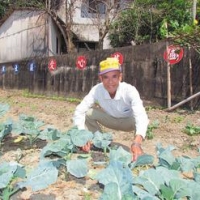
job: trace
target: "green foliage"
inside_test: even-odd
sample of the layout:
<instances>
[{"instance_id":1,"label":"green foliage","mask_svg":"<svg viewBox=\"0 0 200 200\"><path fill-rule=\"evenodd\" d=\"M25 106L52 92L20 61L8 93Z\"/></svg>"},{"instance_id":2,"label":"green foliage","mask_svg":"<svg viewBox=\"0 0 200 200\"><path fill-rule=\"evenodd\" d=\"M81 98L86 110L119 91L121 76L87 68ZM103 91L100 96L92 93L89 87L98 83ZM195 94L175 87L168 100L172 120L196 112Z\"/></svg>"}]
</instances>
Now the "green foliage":
<instances>
[{"instance_id":1,"label":"green foliage","mask_svg":"<svg viewBox=\"0 0 200 200\"><path fill-rule=\"evenodd\" d=\"M22 188L30 186L34 192L35 191L41 190L46 188L51 184L55 183L58 177L58 171L56 167L53 162L49 161L45 161L47 162L41 162L37 168L35 169L29 174L28 175L26 180L19 183L18 184L19 187Z\"/></svg>"},{"instance_id":2,"label":"green foliage","mask_svg":"<svg viewBox=\"0 0 200 200\"><path fill-rule=\"evenodd\" d=\"M74 160L68 160L67 163L67 171L71 174L78 178L82 178L86 176L89 170L88 167L87 160L83 159L78 159Z\"/></svg>"},{"instance_id":3,"label":"green foliage","mask_svg":"<svg viewBox=\"0 0 200 200\"><path fill-rule=\"evenodd\" d=\"M25 90L24 90L22 94L22 96L29 98L37 98L46 99L57 100L70 102L74 103L81 102L81 99L71 97L67 98L59 96L50 96L48 97L44 95L40 95L31 93L29 91Z\"/></svg>"},{"instance_id":4,"label":"green foliage","mask_svg":"<svg viewBox=\"0 0 200 200\"><path fill-rule=\"evenodd\" d=\"M177 30L182 31L187 25L193 29L193 24L191 16L192 1L188 0L176 0L172 1L164 0L165 1L157 0L150 0L146 1L142 0L138 0L133 2L130 8L121 12L118 18L111 26L109 33L109 37L111 41L111 45L114 47L124 46L131 45L132 40L135 44L150 43L167 38L171 36L177 36Z\"/></svg>"},{"instance_id":5,"label":"green foliage","mask_svg":"<svg viewBox=\"0 0 200 200\"><path fill-rule=\"evenodd\" d=\"M6 12L7 8L8 10L9 5L9 1L7 0L1 0L0 7L0 19L3 17Z\"/></svg>"},{"instance_id":6,"label":"green foliage","mask_svg":"<svg viewBox=\"0 0 200 200\"><path fill-rule=\"evenodd\" d=\"M24 8L26 7L31 8L35 8L44 9L46 4L45 5L45 0L1 0L0 7L0 20L1 20L9 9L13 9L13 7L16 8Z\"/></svg>"},{"instance_id":7,"label":"green foliage","mask_svg":"<svg viewBox=\"0 0 200 200\"><path fill-rule=\"evenodd\" d=\"M8 121L4 123L0 123L0 143L2 141L5 136L11 133L12 127L12 122L10 121Z\"/></svg>"},{"instance_id":8,"label":"green foliage","mask_svg":"<svg viewBox=\"0 0 200 200\"><path fill-rule=\"evenodd\" d=\"M176 148L172 145L165 148L160 144L156 145L157 157L158 162L154 163L154 157L150 155L145 154L139 157L136 162L132 162L132 154L125 150L120 146L115 149L110 149L109 145L112 140L111 134L97 132L94 134L85 130L78 130L76 126L63 133L56 129L48 128L41 130L43 122L32 117L21 115L18 124L15 121L15 128L11 129L11 133L14 129L19 134L23 132L25 135L36 134L37 137L47 141L47 145L42 149L39 163L37 167L31 170L26 171L24 167L17 163L12 162L8 163L4 162L0 164L0 195L2 199L7 200L17 191L27 187L31 187L33 191L38 191L46 188L57 181L60 170L64 167L66 175L68 173L78 178L83 178L91 173L89 169L89 160L92 166L97 166L90 155L90 153L77 156L79 148L90 141L98 148L108 148L109 152L105 155L108 158L103 162L97 164L102 164L100 172L98 168L97 173L93 173L93 178L103 185L103 190L100 200L144 199L165 200L185 199L196 200L200 195L200 156L192 158L186 156L174 157L172 151ZM187 179L182 177L185 172L193 174L193 178ZM136 176L133 171L139 169L139 172ZM153 127L158 126L156 122ZM142 169L143 165L148 167ZM11 128L14 125L10 124Z\"/></svg>"},{"instance_id":9,"label":"green foliage","mask_svg":"<svg viewBox=\"0 0 200 200\"><path fill-rule=\"evenodd\" d=\"M21 0L13 1L11 0L11 3L12 1L14 5L18 7L29 7L40 8L44 8L45 4L45 0Z\"/></svg>"},{"instance_id":10,"label":"green foliage","mask_svg":"<svg viewBox=\"0 0 200 200\"><path fill-rule=\"evenodd\" d=\"M104 185L104 190L102 195L99 199L105 200L110 199L111 192L115 194L113 199L156 199L154 200L163 199L167 199L171 200L178 199L195 199L200 193L199 179L188 180L184 178L182 178L181 173L184 172L195 172L199 170L200 156L194 159L183 157L179 157L175 158L172 154L173 146L168 146L166 149L161 146L163 145L157 145L157 149L158 153L159 163L148 169L140 171L139 175L135 176L130 172L130 168L123 162L121 162L122 158L119 160L111 160L106 168L96 175L95 179L100 183ZM149 162L145 154L141 160L143 165L147 164ZM151 164L153 163L152 157L148 156ZM173 168L175 162L180 168ZM116 151L116 155L120 153ZM192 191L196 188L195 192Z\"/></svg>"},{"instance_id":11,"label":"green foliage","mask_svg":"<svg viewBox=\"0 0 200 200\"><path fill-rule=\"evenodd\" d=\"M98 148L103 149L109 148L108 147L110 144L112 140L112 135L109 133L102 133L98 131L94 133L94 136L92 140L93 141L93 145Z\"/></svg>"},{"instance_id":12,"label":"green foliage","mask_svg":"<svg viewBox=\"0 0 200 200\"><path fill-rule=\"evenodd\" d=\"M153 139L154 135L153 134L153 130L158 128L159 124L159 121L157 120L153 122L154 123L149 124L147 128L146 137L148 140Z\"/></svg>"},{"instance_id":13,"label":"green foliage","mask_svg":"<svg viewBox=\"0 0 200 200\"><path fill-rule=\"evenodd\" d=\"M10 108L8 104L0 104L0 117L1 117L6 114L9 110Z\"/></svg>"},{"instance_id":14,"label":"green foliage","mask_svg":"<svg viewBox=\"0 0 200 200\"><path fill-rule=\"evenodd\" d=\"M4 200L9 200L12 195L17 192L20 188L17 186L13 184L15 179L20 178L24 178L26 173L22 166L16 163L10 163L4 162L0 164L0 198Z\"/></svg>"},{"instance_id":15,"label":"green foliage","mask_svg":"<svg viewBox=\"0 0 200 200\"><path fill-rule=\"evenodd\" d=\"M39 129L45 124L42 121L38 120L31 116L28 116L23 114L19 116L19 121L14 123L13 126L12 130L14 134L21 135L19 134L27 135L29 139L30 143L30 145L34 145L33 144L37 139L39 135L41 130Z\"/></svg>"},{"instance_id":16,"label":"green foliage","mask_svg":"<svg viewBox=\"0 0 200 200\"><path fill-rule=\"evenodd\" d=\"M188 123L185 127L183 131L184 132L188 135L190 135L191 136L200 134L200 127L198 126L196 126L192 124Z\"/></svg>"}]
</instances>

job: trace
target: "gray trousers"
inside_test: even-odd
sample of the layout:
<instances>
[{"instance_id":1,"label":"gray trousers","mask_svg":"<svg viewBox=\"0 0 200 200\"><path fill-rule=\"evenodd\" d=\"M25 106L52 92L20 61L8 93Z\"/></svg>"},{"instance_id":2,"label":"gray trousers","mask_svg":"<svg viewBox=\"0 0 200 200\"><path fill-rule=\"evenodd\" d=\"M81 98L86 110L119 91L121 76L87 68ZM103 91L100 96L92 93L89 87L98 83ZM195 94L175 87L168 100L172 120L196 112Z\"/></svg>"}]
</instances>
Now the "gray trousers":
<instances>
[{"instance_id":1,"label":"gray trousers","mask_svg":"<svg viewBox=\"0 0 200 200\"><path fill-rule=\"evenodd\" d=\"M92 108L88 110L86 114L86 119L85 124L88 130L94 133L94 132L98 131L102 132L101 125L110 129L119 130L127 132L131 131L135 131L135 122L134 117L124 118L116 118L109 115L99 108Z\"/></svg>"}]
</instances>

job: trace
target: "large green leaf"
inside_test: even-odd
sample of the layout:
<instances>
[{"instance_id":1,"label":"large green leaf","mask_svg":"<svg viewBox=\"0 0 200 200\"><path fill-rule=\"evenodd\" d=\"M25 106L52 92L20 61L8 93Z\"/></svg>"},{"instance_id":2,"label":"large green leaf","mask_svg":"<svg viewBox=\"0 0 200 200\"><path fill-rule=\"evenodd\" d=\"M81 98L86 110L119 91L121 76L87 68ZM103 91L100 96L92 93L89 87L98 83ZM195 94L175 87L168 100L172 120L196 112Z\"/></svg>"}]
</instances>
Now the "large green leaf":
<instances>
[{"instance_id":1,"label":"large green leaf","mask_svg":"<svg viewBox=\"0 0 200 200\"><path fill-rule=\"evenodd\" d=\"M94 133L94 137L92 141L94 146L98 148L99 148L103 149L108 147L112 140L112 134L108 133L102 133L98 131Z\"/></svg>"},{"instance_id":2,"label":"large green leaf","mask_svg":"<svg viewBox=\"0 0 200 200\"><path fill-rule=\"evenodd\" d=\"M43 158L47 156L53 155L57 155L61 157L63 157L67 156L68 153L71 152L74 146L71 141L71 140L68 135L64 135L63 137L58 140L52 142L47 144L42 150L41 153L41 158Z\"/></svg>"},{"instance_id":3,"label":"large green leaf","mask_svg":"<svg viewBox=\"0 0 200 200\"><path fill-rule=\"evenodd\" d=\"M11 108L10 107L8 104L4 104L0 103L0 117L2 116L7 112L9 112L7 111Z\"/></svg>"},{"instance_id":4,"label":"large green leaf","mask_svg":"<svg viewBox=\"0 0 200 200\"><path fill-rule=\"evenodd\" d=\"M193 173L194 177L194 180L198 183L200 184L200 173L195 172Z\"/></svg>"},{"instance_id":5,"label":"large green leaf","mask_svg":"<svg viewBox=\"0 0 200 200\"><path fill-rule=\"evenodd\" d=\"M190 191L192 191L188 188L187 181L183 180L185 179L178 178L176 179L171 179L169 183L169 184L172 189L174 193L174 197L179 199L182 198L186 197L190 195Z\"/></svg>"},{"instance_id":6,"label":"large green leaf","mask_svg":"<svg viewBox=\"0 0 200 200\"><path fill-rule=\"evenodd\" d=\"M33 136L36 136L40 134L40 128L45 124L42 121L38 120L31 116L28 116L23 114L19 116L19 121L14 123L13 124L13 133L16 134L21 134L21 133Z\"/></svg>"},{"instance_id":7,"label":"large green leaf","mask_svg":"<svg viewBox=\"0 0 200 200\"><path fill-rule=\"evenodd\" d=\"M180 172L176 170L170 170L164 167L160 166L158 166L157 168L156 166L156 171L159 176L162 177L163 180L165 184L169 185L170 180L175 178L179 178L180 176Z\"/></svg>"},{"instance_id":8,"label":"large green leaf","mask_svg":"<svg viewBox=\"0 0 200 200\"><path fill-rule=\"evenodd\" d=\"M130 166L131 169L133 169L133 168L138 166L149 165L153 164L154 160L154 157L152 155L144 154L140 156L139 156L137 160L136 161L131 163Z\"/></svg>"},{"instance_id":9,"label":"large green leaf","mask_svg":"<svg viewBox=\"0 0 200 200\"><path fill-rule=\"evenodd\" d=\"M108 183L107 186L106 184L102 195L100 198L100 200L136 200L136 197L133 193L129 194L123 194L123 195L122 197L121 193L116 193L117 189L118 191L118 187L117 183L110 182L112 183Z\"/></svg>"},{"instance_id":10,"label":"large green leaf","mask_svg":"<svg viewBox=\"0 0 200 200\"><path fill-rule=\"evenodd\" d=\"M156 169L147 169L149 170L141 171L140 170L139 177L134 177L134 184L143 186L145 190L149 192L152 196L153 195L159 194L160 186L164 184L164 180L163 177L158 174Z\"/></svg>"},{"instance_id":11,"label":"large green leaf","mask_svg":"<svg viewBox=\"0 0 200 200\"><path fill-rule=\"evenodd\" d=\"M126 196L130 196L134 197L135 196L133 193L132 188L133 178L131 170L121 162L117 161L113 161L111 162L110 162L107 168L106 168L96 175L95 179L99 181L99 183L103 184L105 186L109 184L111 185L107 187L111 187L114 194L117 194L118 197L121 197L121 199ZM117 184L117 188L116 186Z\"/></svg>"},{"instance_id":12,"label":"large green leaf","mask_svg":"<svg viewBox=\"0 0 200 200\"><path fill-rule=\"evenodd\" d=\"M78 130L77 127L75 127L68 131L68 134L70 134L71 138L72 141L75 146L80 147L84 146L88 141L92 141L93 135L93 133L87 130Z\"/></svg>"},{"instance_id":13,"label":"large green leaf","mask_svg":"<svg viewBox=\"0 0 200 200\"><path fill-rule=\"evenodd\" d=\"M112 150L111 148L110 152L109 157L110 162L114 161L118 161L121 162L127 166L131 163L132 159L132 157L131 153L125 150L120 146L119 146L117 150Z\"/></svg>"},{"instance_id":14,"label":"large green leaf","mask_svg":"<svg viewBox=\"0 0 200 200\"><path fill-rule=\"evenodd\" d=\"M12 124L11 120L8 120L8 121L2 124L0 124L0 141L7 135L11 133L12 129Z\"/></svg>"},{"instance_id":15,"label":"large green leaf","mask_svg":"<svg viewBox=\"0 0 200 200\"><path fill-rule=\"evenodd\" d=\"M194 160L188 157L184 156L183 157L179 157L175 159L179 162L181 171L185 172L189 172L194 170L195 166L195 164Z\"/></svg>"},{"instance_id":16,"label":"large green leaf","mask_svg":"<svg viewBox=\"0 0 200 200\"><path fill-rule=\"evenodd\" d=\"M164 185L161 185L160 187L161 195L159 195L163 198L161 199L173 200L174 198L174 193L172 189L168 186Z\"/></svg>"},{"instance_id":17,"label":"large green leaf","mask_svg":"<svg viewBox=\"0 0 200 200\"><path fill-rule=\"evenodd\" d=\"M14 177L14 173L15 173L17 169L17 165L16 164L12 164L5 162L1 164L0 167L0 189L7 187L13 177Z\"/></svg>"},{"instance_id":18,"label":"large green leaf","mask_svg":"<svg viewBox=\"0 0 200 200\"><path fill-rule=\"evenodd\" d=\"M40 132L39 136L37 137L43 140L51 140L49 141L53 140L53 141L58 139L62 136L60 131L56 129L49 127L46 128Z\"/></svg>"},{"instance_id":19,"label":"large green leaf","mask_svg":"<svg viewBox=\"0 0 200 200\"><path fill-rule=\"evenodd\" d=\"M188 185L187 186L189 190L190 188L190 192L188 192L187 196L191 198L188 199L192 200L196 200L199 199L200 195L200 184L192 180L187 180Z\"/></svg>"},{"instance_id":20,"label":"large green leaf","mask_svg":"<svg viewBox=\"0 0 200 200\"><path fill-rule=\"evenodd\" d=\"M139 199L144 200L159 200L156 196L152 195L146 191L135 185L132 186L133 191L137 196Z\"/></svg>"},{"instance_id":21,"label":"large green leaf","mask_svg":"<svg viewBox=\"0 0 200 200\"><path fill-rule=\"evenodd\" d=\"M38 167L31 172L27 177L27 179L23 182L18 183L18 184L20 188L29 187L29 186L31 187L33 191L38 191L46 188L50 185L56 182L57 180L58 175L58 171L56 167L55 167L51 161L47 162L41 162Z\"/></svg>"},{"instance_id":22,"label":"large green leaf","mask_svg":"<svg viewBox=\"0 0 200 200\"><path fill-rule=\"evenodd\" d=\"M120 194L121 193L116 193L117 190L118 192L118 187L117 183L111 182L106 185L105 186L103 193L100 198L100 200L121 200L122 198Z\"/></svg>"},{"instance_id":23,"label":"large green leaf","mask_svg":"<svg viewBox=\"0 0 200 200\"><path fill-rule=\"evenodd\" d=\"M79 159L75 160L68 160L67 163L67 168L68 172L78 178L81 178L86 176L89 170L88 168L87 161L86 159Z\"/></svg>"},{"instance_id":24,"label":"large green leaf","mask_svg":"<svg viewBox=\"0 0 200 200\"><path fill-rule=\"evenodd\" d=\"M174 148L176 147L169 145L165 150L159 143L156 147L158 155L159 163L159 165L169 168L171 168L173 165L175 161L175 157L172 154L172 150L176 149Z\"/></svg>"}]
</instances>

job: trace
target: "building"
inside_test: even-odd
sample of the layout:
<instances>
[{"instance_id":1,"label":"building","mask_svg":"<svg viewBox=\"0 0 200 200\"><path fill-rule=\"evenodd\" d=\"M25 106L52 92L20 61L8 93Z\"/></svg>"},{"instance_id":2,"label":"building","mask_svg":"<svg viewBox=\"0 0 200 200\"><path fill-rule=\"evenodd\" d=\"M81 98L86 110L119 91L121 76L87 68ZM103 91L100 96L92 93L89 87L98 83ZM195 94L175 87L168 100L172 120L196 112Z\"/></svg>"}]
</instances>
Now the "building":
<instances>
[{"instance_id":1,"label":"building","mask_svg":"<svg viewBox=\"0 0 200 200\"><path fill-rule=\"evenodd\" d=\"M8 17L6 17L0 27L0 63L9 62L36 57L47 56L53 56L65 53L66 45L64 41L64 37L61 31L55 22L51 15L44 11L39 10L27 9L19 9L11 12Z\"/></svg>"},{"instance_id":2,"label":"building","mask_svg":"<svg viewBox=\"0 0 200 200\"><path fill-rule=\"evenodd\" d=\"M120 11L125 8L125 5L129 5L132 1L128 0L104 0L100 1L96 0L75 0L71 1L61 0L53 0L55 1L47 0L46 10L24 9L19 9L12 11L0 26L0 63L9 62L41 56L54 56L69 52L79 52L91 50L112 48L108 38L108 34L110 23L114 21Z\"/></svg>"},{"instance_id":3,"label":"building","mask_svg":"<svg viewBox=\"0 0 200 200\"><path fill-rule=\"evenodd\" d=\"M99 48L102 49L107 49L111 48L109 39L108 38L108 33L110 25L115 19L121 10L127 8L133 0L75 0L71 1L61 0L53 1L49 0L50 10L54 12L68 27L74 34L77 38L73 38L73 42L78 52L88 50L94 50ZM98 44L103 43L100 45Z\"/></svg>"}]
</instances>

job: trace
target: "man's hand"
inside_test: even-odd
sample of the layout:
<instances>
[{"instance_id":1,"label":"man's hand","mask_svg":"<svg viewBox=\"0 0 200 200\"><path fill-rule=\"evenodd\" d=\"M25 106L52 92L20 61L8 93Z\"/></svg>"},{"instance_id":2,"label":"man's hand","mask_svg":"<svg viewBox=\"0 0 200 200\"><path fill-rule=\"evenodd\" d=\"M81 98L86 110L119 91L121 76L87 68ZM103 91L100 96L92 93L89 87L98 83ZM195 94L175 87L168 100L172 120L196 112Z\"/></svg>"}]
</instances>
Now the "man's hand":
<instances>
[{"instance_id":1,"label":"man's hand","mask_svg":"<svg viewBox=\"0 0 200 200\"><path fill-rule=\"evenodd\" d=\"M133 155L133 159L131 160L136 161L139 156L143 154L143 151L141 145L143 139L142 136L138 135L136 135L135 139L131 146L131 151Z\"/></svg>"},{"instance_id":2,"label":"man's hand","mask_svg":"<svg viewBox=\"0 0 200 200\"><path fill-rule=\"evenodd\" d=\"M87 144L82 147L81 146L81 150L88 153L90 151L92 143L90 141L86 143Z\"/></svg>"},{"instance_id":3,"label":"man's hand","mask_svg":"<svg viewBox=\"0 0 200 200\"><path fill-rule=\"evenodd\" d=\"M140 144L138 143L133 143L131 146L131 151L133 155L132 161L136 161L139 156L143 154L143 151Z\"/></svg>"}]
</instances>

